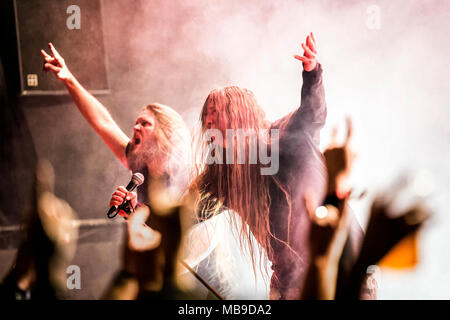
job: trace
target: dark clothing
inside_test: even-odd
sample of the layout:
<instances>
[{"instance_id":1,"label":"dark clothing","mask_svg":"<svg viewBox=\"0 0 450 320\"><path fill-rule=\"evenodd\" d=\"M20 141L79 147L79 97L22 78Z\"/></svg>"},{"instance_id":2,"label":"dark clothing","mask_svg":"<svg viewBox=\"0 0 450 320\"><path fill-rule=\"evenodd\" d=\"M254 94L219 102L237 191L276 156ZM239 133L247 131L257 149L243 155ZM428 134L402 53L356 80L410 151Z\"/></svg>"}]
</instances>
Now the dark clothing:
<instances>
[{"instance_id":1,"label":"dark clothing","mask_svg":"<svg viewBox=\"0 0 450 320\"><path fill-rule=\"evenodd\" d=\"M273 256L271 257L273 273L271 283L271 290L275 289L279 292L281 299L297 299L302 288L309 264L309 252L308 248L310 221L305 205L304 197L307 192L313 194L319 205L324 199L326 190L327 176L325 164L323 156L319 149L320 129L324 126L327 114L324 90L322 80L322 68L320 64L310 72L303 71L303 85L301 93L301 105L297 110L272 124L271 129L279 129L279 172L271 179L270 190L271 202L270 211L271 231L276 238L272 238L271 243L273 250ZM362 230L355 220L351 229L351 238L361 238Z\"/></svg>"},{"instance_id":2,"label":"dark clothing","mask_svg":"<svg viewBox=\"0 0 450 320\"><path fill-rule=\"evenodd\" d=\"M31 300L31 291L29 290L25 291L19 288L17 284L17 281L10 276L4 279L2 284L0 284L0 298L2 301L23 300Z\"/></svg>"}]
</instances>

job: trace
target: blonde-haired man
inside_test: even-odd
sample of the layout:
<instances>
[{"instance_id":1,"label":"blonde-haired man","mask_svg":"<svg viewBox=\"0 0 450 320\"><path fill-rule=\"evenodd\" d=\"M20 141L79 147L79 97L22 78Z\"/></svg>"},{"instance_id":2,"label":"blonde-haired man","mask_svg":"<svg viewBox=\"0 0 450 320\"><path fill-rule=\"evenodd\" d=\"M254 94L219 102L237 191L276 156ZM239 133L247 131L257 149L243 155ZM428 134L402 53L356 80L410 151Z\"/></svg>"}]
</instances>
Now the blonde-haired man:
<instances>
[{"instance_id":1,"label":"blonde-haired man","mask_svg":"<svg viewBox=\"0 0 450 320\"><path fill-rule=\"evenodd\" d=\"M140 197L143 197L142 202L147 202L147 190L146 185L150 178L164 181L169 190L181 193L186 187L188 176L188 166L190 162L190 134L181 116L171 108L158 103L149 104L142 109L137 118L133 131L133 135L131 139L122 131L105 107L79 83L77 79L73 76L62 57L51 43L49 45L52 55L47 54L43 49L41 53L45 59L44 70L53 72L56 76L66 87L82 115L99 135L125 167L134 172L142 172L145 177L145 183L140 189ZM125 187L121 186L113 193L109 206L120 205L125 197L129 198L134 206L136 202L136 194L128 193Z\"/></svg>"}]
</instances>

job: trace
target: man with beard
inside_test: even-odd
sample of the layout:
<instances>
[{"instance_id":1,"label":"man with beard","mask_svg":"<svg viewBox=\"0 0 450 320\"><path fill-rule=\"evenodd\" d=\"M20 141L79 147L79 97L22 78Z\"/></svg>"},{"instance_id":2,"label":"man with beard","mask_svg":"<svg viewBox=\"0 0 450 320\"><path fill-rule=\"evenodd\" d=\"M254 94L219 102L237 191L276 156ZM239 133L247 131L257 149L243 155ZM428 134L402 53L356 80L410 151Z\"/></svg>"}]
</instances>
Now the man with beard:
<instances>
[{"instance_id":1,"label":"man with beard","mask_svg":"<svg viewBox=\"0 0 450 320\"><path fill-rule=\"evenodd\" d=\"M125 167L134 172L141 172L145 176L144 185L139 188L139 197L141 202L147 203L147 188L150 180L162 180L168 191L177 197L185 189L188 178L188 169L190 153L190 134L181 116L174 110L169 107L156 103L148 105L142 109L136 121L131 139L122 131L105 107L80 84L70 71L65 61L51 43L49 45L52 55L47 54L44 50L40 50L45 60L44 70L53 72L64 84L82 115L99 135ZM128 192L122 185L114 193L111 199L110 205L120 205L125 197L132 201L133 207L136 203L136 195Z\"/></svg>"},{"instance_id":2,"label":"man with beard","mask_svg":"<svg viewBox=\"0 0 450 320\"><path fill-rule=\"evenodd\" d=\"M130 140L118 126L107 110L99 101L86 91L70 72L64 60L51 43L49 45L52 56L41 50L45 60L44 69L52 71L65 85L81 113L125 167L135 172L140 172L145 176L144 184L138 188L138 198L134 193L130 193L122 186L118 187L111 197L110 206L120 205L126 198L136 207L137 197L141 203L150 204L147 191L149 180L163 182L165 194L169 193L177 198L184 190L187 185L189 176L190 154L190 134L180 115L169 107L154 103L143 108L137 118L134 128L133 136ZM196 228L192 233L193 242L189 242L189 248L195 247L195 250L190 250L185 258L187 263L192 267L196 266L206 256L211 245L206 231L202 228ZM152 228L144 228L145 232L152 234L152 229L161 230L158 226L165 222L152 213L145 223ZM113 283L120 283L120 275ZM122 210L119 214L127 216ZM168 236L174 236L171 231Z\"/></svg>"}]
</instances>

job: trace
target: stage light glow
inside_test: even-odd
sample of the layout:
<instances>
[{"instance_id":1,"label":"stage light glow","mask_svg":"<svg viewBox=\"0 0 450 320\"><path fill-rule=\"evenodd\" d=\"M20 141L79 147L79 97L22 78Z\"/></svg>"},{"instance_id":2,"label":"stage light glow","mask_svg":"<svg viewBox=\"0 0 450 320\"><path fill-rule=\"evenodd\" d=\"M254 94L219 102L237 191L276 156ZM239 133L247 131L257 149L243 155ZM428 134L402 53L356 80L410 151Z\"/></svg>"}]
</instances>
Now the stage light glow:
<instances>
[{"instance_id":1,"label":"stage light glow","mask_svg":"<svg viewBox=\"0 0 450 320\"><path fill-rule=\"evenodd\" d=\"M328 214L328 212L327 208L323 206L319 206L315 211L315 214L317 218L321 219L325 218Z\"/></svg>"}]
</instances>

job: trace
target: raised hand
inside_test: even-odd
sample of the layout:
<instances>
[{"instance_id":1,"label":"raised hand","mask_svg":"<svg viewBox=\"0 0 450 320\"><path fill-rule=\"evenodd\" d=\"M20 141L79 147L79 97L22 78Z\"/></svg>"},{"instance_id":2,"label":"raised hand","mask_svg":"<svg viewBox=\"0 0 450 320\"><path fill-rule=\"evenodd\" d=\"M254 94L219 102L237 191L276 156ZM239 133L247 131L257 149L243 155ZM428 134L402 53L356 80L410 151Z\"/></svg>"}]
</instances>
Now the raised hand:
<instances>
[{"instance_id":1,"label":"raised hand","mask_svg":"<svg viewBox=\"0 0 450 320\"><path fill-rule=\"evenodd\" d=\"M324 205L319 207L314 206L312 195L307 194L305 197L305 204L311 220L310 240L310 244L309 248L312 261L301 297L303 299L334 299L335 297L339 261L341 257L349 232L349 213L347 207L347 202L351 192L347 182L351 167L352 162L354 155L349 146L352 134L352 124L349 117L347 119L347 137L345 143L341 145L337 143L337 129L334 130L332 142L324 154L328 174L327 199Z\"/></svg>"},{"instance_id":2,"label":"raised hand","mask_svg":"<svg viewBox=\"0 0 450 320\"><path fill-rule=\"evenodd\" d=\"M343 199L350 189L348 182L351 169L355 156L355 154L350 147L350 145L352 134L352 123L350 118L346 118L347 126L347 135L345 143L341 146L337 143L337 128L334 129L333 134L332 141L330 145L324 153L329 178L327 192L328 195L335 193L340 199Z\"/></svg>"},{"instance_id":3,"label":"raised hand","mask_svg":"<svg viewBox=\"0 0 450 320\"><path fill-rule=\"evenodd\" d=\"M431 211L422 203L411 203L403 208L396 208L395 201L399 198L405 201L404 195L401 190L408 187L406 182L401 179L395 184L393 189L387 191L376 197L370 210L370 214L363 242L357 259L349 273L349 278L342 291L342 298L355 300L361 297L368 298L366 294L374 294L366 289L374 289L367 286L367 271L369 266L374 265L383 265L383 262L388 262L391 254L397 254L397 259L408 267L407 255L416 250L415 243L418 231L431 216ZM387 256L388 261L383 260ZM403 246L403 250L399 249Z\"/></svg>"},{"instance_id":4,"label":"raised hand","mask_svg":"<svg viewBox=\"0 0 450 320\"><path fill-rule=\"evenodd\" d=\"M315 69L317 65L318 61L317 60L317 48L315 39L313 34L312 32L307 36L306 40L306 44L304 43L301 44L302 48L303 48L304 52L303 56L298 55L294 55L294 58L303 62L304 70L309 72Z\"/></svg>"},{"instance_id":5,"label":"raised hand","mask_svg":"<svg viewBox=\"0 0 450 320\"><path fill-rule=\"evenodd\" d=\"M45 60L44 65L44 70L47 71L52 70L60 81L65 81L70 80L73 76L69 70L62 57L50 42L49 47L53 56L49 55L43 50L41 50L41 54L42 54Z\"/></svg>"}]
</instances>

